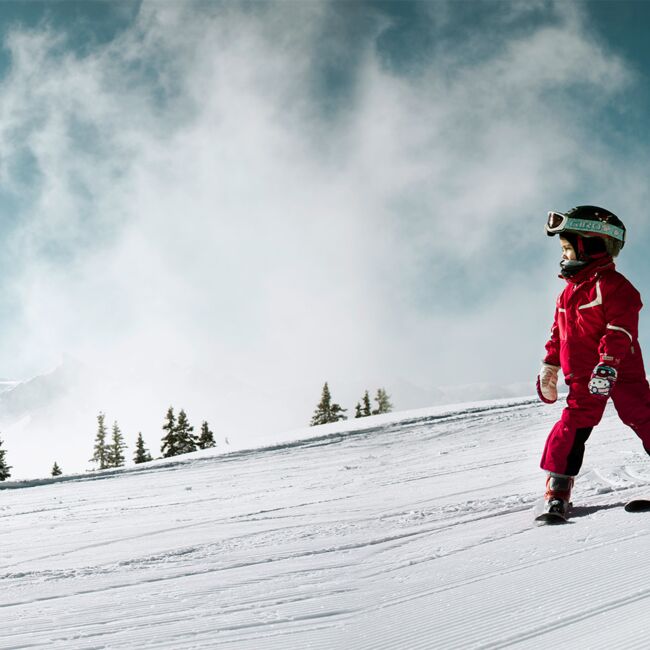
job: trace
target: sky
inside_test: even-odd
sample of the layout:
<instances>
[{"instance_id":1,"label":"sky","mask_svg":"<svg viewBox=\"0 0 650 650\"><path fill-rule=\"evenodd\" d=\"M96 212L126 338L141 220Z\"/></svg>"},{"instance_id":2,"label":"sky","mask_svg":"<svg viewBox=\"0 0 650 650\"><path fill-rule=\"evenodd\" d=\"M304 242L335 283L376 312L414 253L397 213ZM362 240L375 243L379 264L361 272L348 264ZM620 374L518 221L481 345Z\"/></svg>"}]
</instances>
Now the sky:
<instances>
[{"instance_id":1,"label":"sky","mask_svg":"<svg viewBox=\"0 0 650 650\"><path fill-rule=\"evenodd\" d=\"M501 383L535 380L562 280L558 280L559 242L544 235L545 212L586 204L603 205L625 221L629 238L617 265L645 296L650 290L647 168L650 50L642 28L650 14L650 4L639 2L95 2L0 2L0 377L25 380L72 358L129 386L147 386L160 405L193 400L217 421L226 410L263 411L273 426L297 426L312 414L324 381L351 412L363 389L384 386L405 403L410 385L419 396L438 386L480 382ZM650 321L641 313L641 345L650 350Z\"/></svg>"}]
</instances>

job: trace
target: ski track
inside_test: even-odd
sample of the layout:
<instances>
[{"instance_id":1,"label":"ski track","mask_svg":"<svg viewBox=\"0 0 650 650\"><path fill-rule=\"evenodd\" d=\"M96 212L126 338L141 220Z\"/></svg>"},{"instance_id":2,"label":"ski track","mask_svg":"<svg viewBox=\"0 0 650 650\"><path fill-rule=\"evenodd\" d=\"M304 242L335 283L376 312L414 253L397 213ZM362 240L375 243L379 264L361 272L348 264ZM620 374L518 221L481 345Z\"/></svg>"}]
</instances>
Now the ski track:
<instances>
[{"instance_id":1,"label":"ski track","mask_svg":"<svg viewBox=\"0 0 650 650\"><path fill-rule=\"evenodd\" d=\"M440 415L410 416L402 421L217 457L181 460L131 471L29 482L0 491L0 650L27 648L83 649L106 648L368 649L543 648L569 644L586 648L647 648L650 569L643 561L650 538L650 515L624 513L621 506L632 497L650 494L650 463L635 438L609 409L590 441L584 469L575 486L573 519L567 525L535 527L531 510L543 491L543 474L537 469L537 455L561 407L541 408L537 403L519 400Z\"/></svg>"}]
</instances>

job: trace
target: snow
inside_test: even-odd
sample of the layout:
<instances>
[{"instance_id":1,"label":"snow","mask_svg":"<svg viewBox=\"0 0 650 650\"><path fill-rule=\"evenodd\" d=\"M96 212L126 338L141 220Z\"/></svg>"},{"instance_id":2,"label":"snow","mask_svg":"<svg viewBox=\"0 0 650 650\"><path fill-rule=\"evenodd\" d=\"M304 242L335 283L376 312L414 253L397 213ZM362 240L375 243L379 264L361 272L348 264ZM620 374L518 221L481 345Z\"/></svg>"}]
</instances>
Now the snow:
<instances>
[{"instance_id":1,"label":"snow","mask_svg":"<svg viewBox=\"0 0 650 650\"><path fill-rule=\"evenodd\" d=\"M114 374L66 355L62 363L51 371L22 382L0 380L0 434L14 480L49 476L55 461L66 472L84 472L96 468L89 460L93 453L99 412L105 413L108 429L117 420L125 439L127 463L131 464L138 432L142 434L146 446L155 458L160 452L162 428L168 408L173 405L176 414L183 407L197 433L203 420L208 421L219 446L225 448L227 439L236 448L265 446L278 439L278 433L310 421L322 387L313 386L313 399L289 393L280 386L271 386L261 392L231 376L221 376L201 368L178 368L172 377L159 377L161 385L154 384L133 369L123 374ZM535 390L531 382L447 386L426 390L407 382L397 380L387 387L393 402L402 409L433 405L441 406L472 400L492 400L533 394ZM366 388L360 380L351 380L346 384L333 386L336 401L348 407L348 413L354 413L353 405ZM314 435L303 430L296 435Z\"/></svg>"},{"instance_id":2,"label":"snow","mask_svg":"<svg viewBox=\"0 0 650 650\"><path fill-rule=\"evenodd\" d=\"M644 561L650 534L650 513L627 514L621 506L630 498L650 495L650 461L635 438L610 409L589 442L585 466L575 485L572 523L561 526L534 526L531 509L543 490L544 476L537 466L542 444L562 405L546 406L527 398L385 415L305 430L312 438L299 441L300 430L277 436L274 446L216 455L213 450L127 469L37 481L3 483L0 495L0 648L243 648L258 649L349 648L544 648L562 646L589 648L646 648L650 625L645 614L650 596L650 570Z\"/></svg>"}]
</instances>

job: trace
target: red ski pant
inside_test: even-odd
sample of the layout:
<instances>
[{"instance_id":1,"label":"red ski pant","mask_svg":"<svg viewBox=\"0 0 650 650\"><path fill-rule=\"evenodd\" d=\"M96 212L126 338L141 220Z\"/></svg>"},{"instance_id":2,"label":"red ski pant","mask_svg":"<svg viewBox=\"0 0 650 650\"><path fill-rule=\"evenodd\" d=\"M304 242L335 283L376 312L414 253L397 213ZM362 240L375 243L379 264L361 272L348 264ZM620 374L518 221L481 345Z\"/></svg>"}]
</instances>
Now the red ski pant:
<instances>
[{"instance_id":1,"label":"red ski pant","mask_svg":"<svg viewBox=\"0 0 650 650\"><path fill-rule=\"evenodd\" d=\"M547 439L540 464L541 468L550 472L572 476L577 475L582 465L586 442L592 430L601 420L607 400L589 393L587 386L589 377L581 377L571 381L566 406L559 421L553 427ZM650 388L646 379L640 377L637 381L618 381L610 394L620 419L633 430L641 440L645 451L650 454Z\"/></svg>"}]
</instances>

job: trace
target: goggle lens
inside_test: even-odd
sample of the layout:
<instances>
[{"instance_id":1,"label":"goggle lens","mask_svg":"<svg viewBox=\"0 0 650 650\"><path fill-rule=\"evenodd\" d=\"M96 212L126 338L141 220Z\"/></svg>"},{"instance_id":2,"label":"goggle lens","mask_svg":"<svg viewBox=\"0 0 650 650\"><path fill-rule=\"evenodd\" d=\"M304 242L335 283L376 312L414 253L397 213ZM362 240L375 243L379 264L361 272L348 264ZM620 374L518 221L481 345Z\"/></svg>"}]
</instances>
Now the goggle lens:
<instances>
[{"instance_id":1,"label":"goggle lens","mask_svg":"<svg viewBox=\"0 0 650 650\"><path fill-rule=\"evenodd\" d=\"M549 212L548 215L547 225L550 230L554 230L562 226L566 219L565 215L555 212Z\"/></svg>"}]
</instances>

